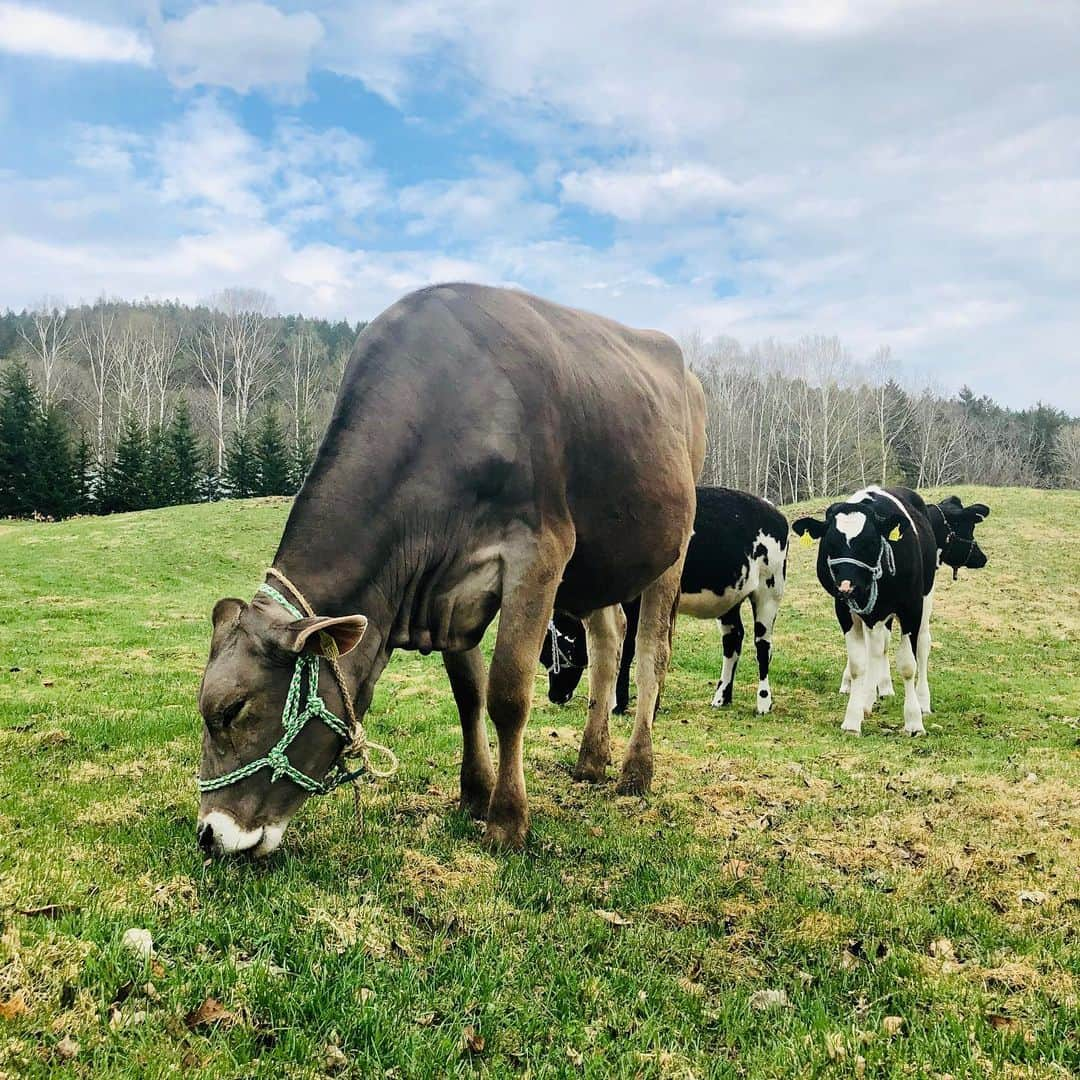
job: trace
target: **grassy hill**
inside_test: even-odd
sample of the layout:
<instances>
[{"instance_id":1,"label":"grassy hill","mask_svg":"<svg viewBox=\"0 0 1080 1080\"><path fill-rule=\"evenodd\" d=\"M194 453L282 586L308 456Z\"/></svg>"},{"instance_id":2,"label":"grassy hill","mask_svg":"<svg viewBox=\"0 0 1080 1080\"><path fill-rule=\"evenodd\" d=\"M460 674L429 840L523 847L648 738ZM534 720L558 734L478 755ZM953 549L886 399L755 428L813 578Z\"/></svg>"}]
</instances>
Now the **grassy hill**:
<instances>
[{"instance_id":1,"label":"grassy hill","mask_svg":"<svg viewBox=\"0 0 1080 1080\"><path fill-rule=\"evenodd\" d=\"M752 647L744 655L732 710L708 708L721 660L715 626L682 619L657 738L657 776L649 800L623 799L570 781L585 701L558 709L539 696L527 740L533 832L526 855L492 858L478 846L476 828L453 810L460 748L456 716L438 657L396 656L380 684L367 727L397 750L403 767L396 781L367 789L359 822L348 794L308 804L271 860L204 865L193 840L200 725L194 702L216 598L251 594L276 545L288 506L281 500L228 503L50 525L0 523L0 1076L437 1076L483 1072L496 1076L1074 1076L1080 1063L1080 493L961 489L994 507L980 534L990 567L940 582L931 675L935 709L924 740L903 737L900 695L865 724L862 739L841 736L843 643L812 570L813 552L796 545L775 645L773 714L755 717ZM143 963L119 944L130 927L150 930L156 955ZM196 1011L211 997L225 1013L216 1023ZM615 718L616 755L629 728Z\"/></svg>"}]
</instances>

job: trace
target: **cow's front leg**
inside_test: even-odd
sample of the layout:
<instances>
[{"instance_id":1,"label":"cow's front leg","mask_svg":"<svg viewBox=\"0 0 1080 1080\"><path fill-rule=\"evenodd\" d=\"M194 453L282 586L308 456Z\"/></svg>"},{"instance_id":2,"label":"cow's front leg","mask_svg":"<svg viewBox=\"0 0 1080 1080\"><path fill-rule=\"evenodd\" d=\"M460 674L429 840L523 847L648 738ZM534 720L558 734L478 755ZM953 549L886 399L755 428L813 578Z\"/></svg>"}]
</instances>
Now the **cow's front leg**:
<instances>
[{"instance_id":1,"label":"cow's front leg","mask_svg":"<svg viewBox=\"0 0 1080 1080\"><path fill-rule=\"evenodd\" d=\"M593 783L603 781L606 776L606 768L611 759L609 720L619 667L622 644L626 626L626 618L619 604L592 613L584 620L590 664L589 669L589 698L587 719L573 775L574 779Z\"/></svg>"},{"instance_id":2,"label":"cow's front leg","mask_svg":"<svg viewBox=\"0 0 1080 1080\"><path fill-rule=\"evenodd\" d=\"M889 634L884 622L871 626L867 626L864 630L868 657L867 658L868 667L866 681L864 710L866 717L871 714L880 692L882 680L882 671L888 678L888 658L887 653Z\"/></svg>"},{"instance_id":3,"label":"cow's front leg","mask_svg":"<svg viewBox=\"0 0 1080 1080\"><path fill-rule=\"evenodd\" d=\"M773 704L769 679L769 673L772 651L771 643L774 625L779 606L779 597L774 589L765 587L751 597L754 617L755 646L759 673L759 685L756 706L757 713L763 715L770 712Z\"/></svg>"},{"instance_id":4,"label":"cow's front leg","mask_svg":"<svg viewBox=\"0 0 1080 1080\"><path fill-rule=\"evenodd\" d=\"M642 593L637 640L637 680L638 692L634 728L624 756L617 792L624 795L639 795L649 792L653 774L652 728L659 705L670 657L685 549L681 558Z\"/></svg>"},{"instance_id":5,"label":"cow's front leg","mask_svg":"<svg viewBox=\"0 0 1080 1080\"><path fill-rule=\"evenodd\" d=\"M485 844L495 849L519 849L524 846L529 821L523 764L523 738L532 700L535 667L554 604L555 594L573 543L560 544L551 536L539 547L506 562L499 626L488 678L487 708L497 733L499 751L496 778L486 817Z\"/></svg>"},{"instance_id":6,"label":"cow's front leg","mask_svg":"<svg viewBox=\"0 0 1080 1080\"><path fill-rule=\"evenodd\" d=\"M912 641L917 636L922 617L922 610L908 615L901 615L901 641L897 656L897 670L904 682L904 729L907 734L914 736L925 734L922 711L916 686L918 667Z\"/></svg>"},{"instance_id":7,"label":"cow's front leg","mask_svg":"<svg viewBox=\"0 0 1080 1080\"><path fill-rule=\"evenodd\" d=\"M918 632L916 658L918 670L916 691L922 715L929 715L932 711L928 673L931 645L930 621L934 602L934 588L924 599L922 615Z\"/></svg>"},{"instance_id":8,"label":"cow's front leg","mask_svg":"<svg viewBox=\"0 0 1080 1080\"><path fill-rule=\"evenodd\" d=\"M744 630L741 615L740 606L736 605L717 620L721 635L723 656L721 676L716 689L712 703L713 708L730 706L733 698L733 685L744 639Z\"/></svg>"},{"instance_id":9,"label":"cow's front leg","mask_svg":"<svg viewBox=\"0 0 1080 1080\"><path fill-rule=\"evenodd\" d=\"M876 690L878 697L892 697L895 693L892 680L891 667L888 651L891 642L892 622L892 616L880 624L877 629L883 635L883 641L880 652L880 667Z\"/></svg>"},{"instance_id":10,"label":"cow's front leg","mask_svg":"<svg viewBox=\"0 0 1080 1080\"><path fill-rule=\"evenodd\" d=\"M842 730L855 734L861 734L861 728L868 699L868 658L867 637L862 620L857 616L851 616L851 625L845 632L845 640L847 648L848 666L851 678L849 693Z\"/></svg>"},{"instance_id":11,"label":"cow's front leg","mask_svg":"<svg viewBox=\"0 0 1080 1080\"><path fill-rule=\"evenodd\" d=\"M463 753L460 777L460 808L474 819L485 819L495 784L495 773L491 757L484 715L485 670L481 651L478 647L461 653L443 652L443 660L458 709L463 734Z\"/></svg>"}]
</instances>

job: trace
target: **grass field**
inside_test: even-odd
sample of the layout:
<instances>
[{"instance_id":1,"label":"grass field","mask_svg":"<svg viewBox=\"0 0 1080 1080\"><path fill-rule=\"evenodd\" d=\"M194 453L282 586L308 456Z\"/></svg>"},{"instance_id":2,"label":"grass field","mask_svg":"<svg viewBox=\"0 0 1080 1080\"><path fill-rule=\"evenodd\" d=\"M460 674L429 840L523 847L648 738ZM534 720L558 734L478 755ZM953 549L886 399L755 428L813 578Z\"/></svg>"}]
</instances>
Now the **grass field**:
<instances>
[{"instance_id":1,"label":"grass field","mask_svg":"<svg viewBox=\"0 0 1080 1080\"><path fill-rule=\"evenodd\" d=\"M980 534L990 567L939 584L931 678L935 709L924 740L903 737L900 695L865 724L862 739L841 736L843 644L806 550L796 545L775 645L773 714L755 717L752 648L744 656L732 710L708 708L720 661L715 627L683 619L657 734L657 773L651 798L626 799L570 781L585 702L558 709L539 696L529 731L527 765L534 825L526 854L492 858L479 846L477 828L454 810L460 745L455 712L438 657L396 656L379 686L368 729L397 750L403 767L396 781L366 789L360 822L347 794L307 804L269 861L204 864L193 840L200 724L193 702L209 639L209 610L219 595L251 595L276 544L288 507L283 500L228 503L50 525L0 523L0 1076L440 1076L444 1075L1066 1077L1080 1070L1080 493L961 489L994 507ZM130 927L151 932L155 954L143 960L120 943ZM615 718L617 754L628 727Z\"/></svg>"}]
</instances>

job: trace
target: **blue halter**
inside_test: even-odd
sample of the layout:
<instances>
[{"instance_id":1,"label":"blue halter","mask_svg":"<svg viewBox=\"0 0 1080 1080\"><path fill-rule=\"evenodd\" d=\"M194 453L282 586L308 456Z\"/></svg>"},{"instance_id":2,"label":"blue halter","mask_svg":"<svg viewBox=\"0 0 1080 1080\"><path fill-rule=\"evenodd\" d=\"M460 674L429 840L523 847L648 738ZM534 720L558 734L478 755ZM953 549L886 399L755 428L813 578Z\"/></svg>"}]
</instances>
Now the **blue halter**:
<instances>
[{"instance_id":1,"label":"blue halter","mask_svg":"<svg viewBox=\"0 0 1080 1080\"><path fill-rule=\"evenodd\" d=\"M877 563L873 566L852 557L827 558L827 565L835 581L834 567L841 564L850 564L869 572L871 576L871 584L867 604L861 607L852 599L845 599L852 613L862 616L869 614L875 606L878 598L878 583L884 573L895 575L895 560L893 551L886 538L882 537Z\"/></svg>"}]
</instances>

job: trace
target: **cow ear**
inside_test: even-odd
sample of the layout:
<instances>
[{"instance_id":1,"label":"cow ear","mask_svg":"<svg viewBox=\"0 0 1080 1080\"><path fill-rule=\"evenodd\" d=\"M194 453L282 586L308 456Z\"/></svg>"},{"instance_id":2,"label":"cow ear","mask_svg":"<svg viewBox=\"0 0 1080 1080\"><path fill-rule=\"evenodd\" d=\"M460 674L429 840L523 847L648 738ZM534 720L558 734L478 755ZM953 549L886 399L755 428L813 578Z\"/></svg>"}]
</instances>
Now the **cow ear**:
<instances>
[{"instance_id":1,"label":"cow ear","mask_svg":"<svg viewBox=\"0 0 1080 1080\"><path fill-rule=\"evenodd\" d=\"M215 630L237 620L248 605L243 600L235 598L222 598L215 604L211 618Z\"/></svg>"},{"instance_id":2,"label":"cow ear","mask_svg":"<svg viewBox=\"0 0 1080 1080\"><path fill-rule=\"evenodd\" d=\"M967 512L974 516L976 522L980 522L990 516L990 508L984 504L972 504L967 508Z\"/></svg>"},{"instance_id":3,"label":"cow ear","mask_svg":"<svg viewBox=\"0 0 1080 1080\"><path fill-rule=\"evenodd\" d=\"M803 517L792 523L792 530L799 536L807 536L814 540L819 540L826 534L828 527L827 522L818 520L811 517Z\"/></svg>"},{"instance_id":4,"label":"cow ear","mask_svg":"<svg viewBox=\"0 0 1080 1080\"><path fill-rule=\"evenodd\" d=\"M911 527L905 515L897 511L877 511L874 515L874 520L880 534L893 542L900 540Z\"/></svg>"},{"instance_id":5,"label":"cow ear","mask_svg":"<svg viewBox=\"0 0 1080 1080\"><path fill-rule=\"evenodd\" d=\"M294 621L283 628L284 645L288 650L298 654L305 653L331 657L347 654L359 644L367 628L367 618L361 615L307 618Z\"/></svg>"},{"instance_id":6,"label":"cow ear","mask_svg":"<svg viewBox=\"0 0 1080 1080\"><path fill-rule=\"evenodd\" d=\"M955 495L951 495L940 501L937 505L944 511L958 511L963 509L963 504L959 497Z\"/></svg>"}]
</instances>

